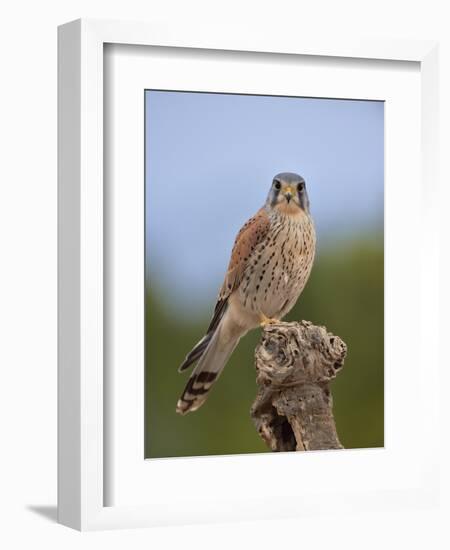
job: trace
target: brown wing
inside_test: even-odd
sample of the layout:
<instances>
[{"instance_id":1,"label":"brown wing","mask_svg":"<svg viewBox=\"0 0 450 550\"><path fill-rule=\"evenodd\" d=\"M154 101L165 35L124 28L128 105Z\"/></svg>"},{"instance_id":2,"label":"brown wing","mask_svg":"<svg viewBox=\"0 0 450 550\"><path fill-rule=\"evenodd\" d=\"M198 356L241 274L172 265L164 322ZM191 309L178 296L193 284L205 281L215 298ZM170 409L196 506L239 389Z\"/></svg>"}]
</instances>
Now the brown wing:
<instances>
[{"instance_id":1,"label":"brown wing","mask_svg":"<svg viewBox=\"0 0 450 550\"><path fill-rule=\"evenodd\" d=\"M226 276L217 301L212 319L205 335L197 344L186 357L178 371L183 371L200 359L210 343L215 331L227 309L228 299L231 293L238 288L250 257L256 246L265 239L269 230L270 222L267 212L263 209L260 209L255 216L249 219L239 232L236 238L233 248Z\"/></svg>"},{"instance_id":2,"label":"brown wing","mask_svg":"<svg viewBox=\"0 0 450 550\"><path fill-rule=\"evenodd\" d=\"M249 219L240 230L235 240L225 280L219 295L219 299L226 299L239 286L251 255L255 248L259 244L266 238L270 225L270 220L266 210L261 208L256 215Z\"/></svg>"},{"instance_id":3,"label":"brown wing","mask_svg":"<svg viewBox=\"0 0 450 550\"><path fill-rule=\"evenodd\" d=\"M216 304L214 314L207 332L213 331L216 328L226 309L227 302L230 294L238 288L250 257L256 246L266 238L270 225L270 220L266 210L262 207L253 217L249 219L239 231L234 243L229 264L223 285L219 293L218 300Z\"/></svg>"}]
</instances>

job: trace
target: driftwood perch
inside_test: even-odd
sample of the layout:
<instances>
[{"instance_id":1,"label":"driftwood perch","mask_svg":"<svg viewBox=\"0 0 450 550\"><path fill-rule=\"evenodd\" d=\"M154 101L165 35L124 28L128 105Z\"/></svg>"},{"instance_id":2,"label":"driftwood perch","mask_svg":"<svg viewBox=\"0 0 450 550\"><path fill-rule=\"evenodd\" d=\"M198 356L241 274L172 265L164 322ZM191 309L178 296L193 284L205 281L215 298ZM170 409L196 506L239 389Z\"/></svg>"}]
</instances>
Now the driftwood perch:
<instances>
[{"instance_id":1,"label":"driftwood perch","mask_svg":"<svg viewBox=\"0 0 450 550\"><path fill-rule=\"evenodd\" d=\"M342 367L347 350L346 345L340 338L330 333L323 327L316 326L308 321L288 323L282 322L265 327L261 340L255 351L255 364L257 372L258 393L251 410L251 416L260 435L272 451L301 451L343 448L337 434L332 409L332 396L330 390L330 382Z\"/></svg>"}]
</instances>

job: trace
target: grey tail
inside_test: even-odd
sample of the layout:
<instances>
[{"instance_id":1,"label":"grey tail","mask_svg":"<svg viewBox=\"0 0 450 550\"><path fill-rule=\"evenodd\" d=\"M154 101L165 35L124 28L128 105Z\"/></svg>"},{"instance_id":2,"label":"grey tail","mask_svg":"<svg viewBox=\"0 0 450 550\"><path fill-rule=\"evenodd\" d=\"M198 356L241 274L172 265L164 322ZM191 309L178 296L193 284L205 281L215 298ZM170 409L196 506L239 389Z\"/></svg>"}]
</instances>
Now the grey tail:
<instances>
[{"instance_id":1,"label":"grey tail","mask_svg":"<svg viewBox=\"0 0 450 550\"><path fill-rule=\"evenodd\" d=\"M205 335L194 347L185 358L182 364L179 366L178 371L181 372L185 370L198 361L206 349L212 338L221 320L227 309L227 304L228 300L219 300L216 305L212 319Z\"/></svg>"},{"instance_id":2,"label":"grey tail","mask_svg":"<svg viewBox=\"0 0 450 550\"><path fill-rule=\"evenodd\" d=\"M229 341L223 342L220 336L221 322L212 335L197 365L193 371L183 392L177 403L176 411L183 415L189 412L197 410L204 402L212 385L216 381L219 376L240 339L240 335ZM202 340L196 347L201 345ZM195 349L190 353L193 353Z\"/></svg>"},{"instance_id":3,"label":"grey tail","mask_svg":"<svg viewBox=\"0 0 450 550\"><path fill-rule=\"evenodd\" d=\"M179 366L178 371L181 372L188 368L197 361L198 361L206 349L211 340L213 333L208 333L201 339L189 353L186 357L181 365Z\"/></svg>"}]
</instances>

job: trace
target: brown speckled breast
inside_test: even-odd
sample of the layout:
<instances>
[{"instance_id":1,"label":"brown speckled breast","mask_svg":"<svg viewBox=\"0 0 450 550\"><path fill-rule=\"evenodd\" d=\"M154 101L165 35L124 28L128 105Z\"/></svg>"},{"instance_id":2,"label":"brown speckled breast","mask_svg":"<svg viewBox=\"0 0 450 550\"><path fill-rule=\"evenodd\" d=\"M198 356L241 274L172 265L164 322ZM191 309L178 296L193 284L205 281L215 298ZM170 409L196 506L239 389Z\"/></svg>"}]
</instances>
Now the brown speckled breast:
<instances>
[{"instance_id":1,"label":"brown speckled breast","mask_svg":"<svg viewBox=\"0 0 450 550\"><path fill-rule=\"evenodd\" d=\"M314 260L316 237L313 223L309 215L302 213L296 217L276 212L270 212L270 226L265 239L256 246L252 253L244 273L238 290L241 303L245 309L258 314L263 313L266 317L280 319L288 313L295 303L305 286L310 274Z\"/></svg>"}]
</instances>

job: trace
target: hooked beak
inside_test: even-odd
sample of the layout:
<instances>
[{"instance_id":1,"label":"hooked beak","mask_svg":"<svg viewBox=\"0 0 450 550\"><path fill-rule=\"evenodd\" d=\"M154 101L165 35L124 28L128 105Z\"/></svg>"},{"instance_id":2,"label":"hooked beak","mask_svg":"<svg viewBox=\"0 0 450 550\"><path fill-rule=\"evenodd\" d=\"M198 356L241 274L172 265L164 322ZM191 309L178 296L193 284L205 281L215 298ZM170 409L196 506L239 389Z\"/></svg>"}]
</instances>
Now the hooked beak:
<instances>
[{"instance_id":1,"label":"hooked beak","mask_svg":"<svg viewBox=\"0 0 450 550\"><path fill-rule=\"evenodd\" d=\"M284 195L286 199L288 204L289 204L293 196L291 187L287 187L289 188L286 188Z\"/></svg>"}]
</instances>

